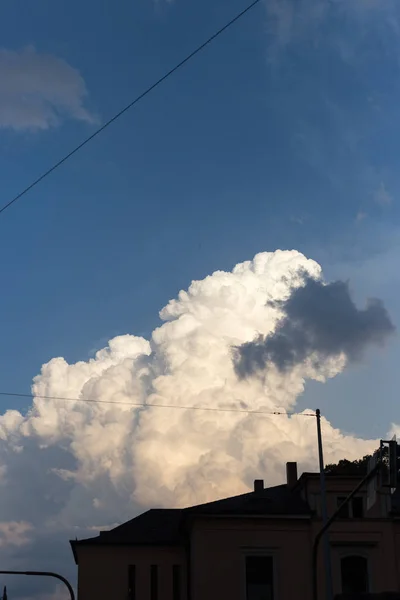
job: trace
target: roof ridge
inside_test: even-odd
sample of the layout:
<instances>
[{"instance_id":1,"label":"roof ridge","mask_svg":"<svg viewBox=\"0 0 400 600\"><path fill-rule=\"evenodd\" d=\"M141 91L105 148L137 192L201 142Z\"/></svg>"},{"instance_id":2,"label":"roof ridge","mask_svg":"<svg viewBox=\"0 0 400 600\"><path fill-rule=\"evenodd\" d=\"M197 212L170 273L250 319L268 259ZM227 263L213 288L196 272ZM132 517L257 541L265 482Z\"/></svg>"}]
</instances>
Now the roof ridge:
<instances>
[{"instance_id":1,"label":"roof ridge","mask_svg":"<svg viewBox=\"0 0 400 600\"><path fill-rule=\"evenodd\" d=\"M275 486L271 486L267 488L263 488L260 492L251 490L242 494L221 498L207 502L187 507L183 509L184 512L188 511L202 507L233 500L248 497L262 497L267 495L266 492L273 490L287 488L287 484L283 483Z\"/></svg>"}]
</instances>

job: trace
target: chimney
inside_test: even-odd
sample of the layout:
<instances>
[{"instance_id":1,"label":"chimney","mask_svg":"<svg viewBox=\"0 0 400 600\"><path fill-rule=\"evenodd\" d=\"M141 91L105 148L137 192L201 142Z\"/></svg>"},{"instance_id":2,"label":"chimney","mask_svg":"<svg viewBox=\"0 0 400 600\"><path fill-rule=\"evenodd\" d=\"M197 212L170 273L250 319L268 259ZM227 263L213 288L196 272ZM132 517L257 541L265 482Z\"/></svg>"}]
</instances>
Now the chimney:
<instances>
[{"instance_id":1,"label":"chimney","mask_svg":"<svg viewBox=\"0 0 400 600\"><path fill-rule=\"evenodd\" d=\"M264 481L259 479L255 479L257 480L254 480L254 491L255 493L259 493L263 491L264 489Z\"/></svg>"},{"instance_id":2,"label":"chimney","mask_svg":"<svg viewBox=\"0 0 400 600\"><path fill-rule=\"evenodd\" d=\"M289 488L293 488L297 482L297 462L287 462L286 465L286 473L287 485Z\"/></svg>"}]
</instances>

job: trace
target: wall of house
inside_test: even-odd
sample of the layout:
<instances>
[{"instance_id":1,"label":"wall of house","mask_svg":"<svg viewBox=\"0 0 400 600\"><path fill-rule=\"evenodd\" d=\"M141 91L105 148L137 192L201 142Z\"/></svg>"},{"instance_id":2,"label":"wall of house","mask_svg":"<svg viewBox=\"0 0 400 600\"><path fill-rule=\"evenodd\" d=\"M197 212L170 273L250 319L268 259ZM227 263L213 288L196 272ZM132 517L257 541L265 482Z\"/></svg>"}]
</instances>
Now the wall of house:
<instances>
[{"instance_id":1,"label":"wall of house","mask_svg":"<svg viewBox=\"0 0 400 600\"><path fill-rule=\"evenodd\" d=\"M393 537L394 555L396 571L396 576L397 584L396 591L400 592L400 519L398 518L393 520Z\"/></svg>"},{"instance_id":2,"label":"wall of house","mask_svg":"<svg viewBox=\"0 0 400 600\"><path fill-rule=\"evenodd\" d=\"M174 600L172 590L173 565L181 565L182 579L182 600L246 600L246 581L245 558L247 554L264 553L274 556L274 600L292 600L296 598L311 598L311 559L312 541L322 525L321 516L310 519L280 519L268 518L196 517L192 525L190 552L192 598L186 596L186 556L184 548L172 547L79 547L78 600L93 600L97 598L111 598L115 600L128 600L128 565L136 565L136 600L150 600L150 568L152 564L158 564L159 586L159 600ZM370 592L400 591L400 520L387 519L386 498L378 499L376 506L363 518L340 519L331 526L330 535L334 595L341 592L341 560L344 556L359 555L367 557ZM338 496L347 495L357 485L357 479L328 480L328 510L330 514L336 509ZM325 599L324 567L321 543L318 567L319 600ZM305 493L309 500L318 495L319 481L316 476L305 482ZM362 494L366 501L366 492Z\"/></svg>"},{"instance_id":3,"label":"wall of house","mask_svg":"<svg viewBox=\"0 0 400 600\"><path fill-rule=\"evenodd\" d=\"M186 600L186 587L185 556L183 548L169 547L141 547L107 546L97 547L81 546L78 550L79 565L78 572L78 600L128 600L128 571L129 565L136 565L136 600L150 600L150 568L153 564L158 565L158 574L159 598L163 600L173 600L173 588L172 581L173 565L181 565L182 581L182 593L181 600Z\"/></svg>"},{"instance_id":4,"label":"wall of house","mask_svg":"<svg viewBox=\"0 0 400 600\"><path fill-rule=\"evenodd\" d=\"M333 523L329 531L331 550L332 572L334 593L338 595L341 591L341 559L346 556L353 555L364 556L368 561L370 592L398 591L400 587L400 522L398 537L396 533L397 525L388 516L388 510L390 506L390 490L381 490L377 495L376 504L367 512L367 492L365 488L357 495L363 498L365 512L363 518L340 519ZM347 497L358 483L360 479L350 477L346 478L332 478L326 477L328 515L332 514L338 506L338 497ZM316 535L322 525L320 504L319 476L310 476L304 483L304 496L313 508L317 510L317 517L312 520L312 537ZM324 588L323 574L322 543L319 559L319 583L320 597L323 598Z\"/></svg>"},{"instance_id":5,"label":"wall of house","mask_svg":"<svg viewBox=\"0 0 400 600\"><path fill-rule=\"evenodd\" d=\"M281 600L293 600L293 598L311 598L310 577L311 561L309 520L303 520L248 519L244 520L223 518L211 519L199 519L194 523L191 541L191 556L192 600L219 600L227 598L231 600L242 600L246 599L245 558L247 554L262 552L274 555L275 598Z\"/></svg>"},{"instance_id":6,"label":"wall of house","mask_svg":"<svg viewBox=\"0 0 400 600\"><path fill-rule=\"evenodd\" d=\"M232 600L245 600L245 555L261 551L274 557L275 600L292 600L296 597L311 598L311 554L312 540L321 526L321 522L297 521L276 521L268 519L255 519L242 522L237 519L201 519L194 524L191 547L192 581L192 600L219 600L226 597ZM333 525L330 534L333 587L334 594L341 594L341 558L354 554L364 556L368 559L370 592L396 591L400 590L400 522L396 533L395 526L390 520L376 519L341 520ZM318 567L318 578L319 598L325 598L324 566L321 543Z\"/></svg>"},{"instance_id":7,"label":"wall of house","mask_svg":"<svg viewBox=\"0 0 400 600\"><path fill-rule=\"evenodd\" d=\"M340 521L332 525L329 535L331 551L333 590L335 595L341 593L341 559L346 556L355 555L363 556L368 559L369 592L399 591L398 562L400 538L396 541L393 524L391 521L378 519L350 520ZM319 563L319 573L322 574L324 570L324 565L321 551ZM314 536L319 529L320 524L314 522L312 527ZM319 576L320 594L323 594L323 578Z\"/></svg>"},{"instance_id":8,"label":"wall of house","mask_svg":"<svg viewBox=\"0 0 400 600\"><path fill-rule=\"evenodd\" d=\"M336 478L327 476L326 479L328 514L332 514L338 506L337 501L338 497L346 497L356 486L359 482L359 478L349 477ZM300 480L300 484L302 488L302 494L304 498L310 505L312 509L317 510L320 516L320 484L319 475L309 475L304 480ZM368 511L368 517L381 518L387 517L390 506L390 490L386 489L381 489L377 495L377 500L373 507ZM365 512L367 508L367 489L366 487L356 494L364 499Z\"/></svg>"}]
</instances>

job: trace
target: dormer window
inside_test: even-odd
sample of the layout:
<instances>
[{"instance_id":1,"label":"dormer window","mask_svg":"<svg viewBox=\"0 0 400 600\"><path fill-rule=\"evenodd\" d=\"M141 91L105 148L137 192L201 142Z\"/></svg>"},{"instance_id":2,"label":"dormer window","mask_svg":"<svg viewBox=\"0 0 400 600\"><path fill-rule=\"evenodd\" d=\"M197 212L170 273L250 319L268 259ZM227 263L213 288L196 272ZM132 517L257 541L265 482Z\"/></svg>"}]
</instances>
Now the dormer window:
<instances>
[{"instance_id":1,"label":"dormer window","mask_svg":"<svg viewBox=\"0 0 400 600\"><path fill-rule=\"evenodd\" d=\"M342 519L346 519L351 518L359 519L364 517L364 501L363 497L355 497L342 508L339 514L338 518ZM337 505L338 507L344 502L346 498L345 496L337 497Z\"/></svg>"}]
</instances>

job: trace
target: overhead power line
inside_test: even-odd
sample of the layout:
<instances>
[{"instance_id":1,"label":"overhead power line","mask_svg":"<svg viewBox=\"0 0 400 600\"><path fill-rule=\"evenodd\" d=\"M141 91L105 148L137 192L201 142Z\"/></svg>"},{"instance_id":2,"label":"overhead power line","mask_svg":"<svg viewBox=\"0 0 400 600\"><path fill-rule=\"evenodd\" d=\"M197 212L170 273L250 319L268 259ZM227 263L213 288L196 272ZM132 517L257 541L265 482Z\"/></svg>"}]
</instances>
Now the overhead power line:
<instances>
[{"instance_id":1,"label":"overhead power line","mask_svg":"<svg viewBox=\"0 0 400 600\"><path fill-rule=\"evenodd\" d=\"M315 417L316 413L306 413L279 411L269 411L233 408L229 408L207 407L175 405L169 404L145 403L138 403L123 401L102 400L90 398L76 398L42 395L21 393L9 392L0 392L0 396L16 397L33 399L36 398L50 400L54 400L76 402L80 402L96 404L122 405L129 406L133 408L139 407L148 408L164 408L186 410L208 411L215 412L227 412L236 413L255 414L272 415L295 416Z\"/></svg>"},{"instance_id":2,"label":"overhead power line","mask_svg":"<svg viewBox=\"0 0 400 600\"><path fill-rule=\"evenodd\" d=\"M0 214L2 213L36 186L81 149L113 123L168 78L209 45L213 41L230 27L254 7L262 1L260 0L255 0L210 37L182 60L173 67L160 78L141 93L133 100L107 121L92 134L85 139L66 155L52 166L29 185L8 202L0 208Z\"/></svg>"}]
</instances>

